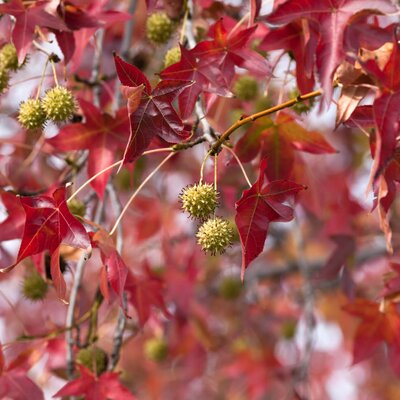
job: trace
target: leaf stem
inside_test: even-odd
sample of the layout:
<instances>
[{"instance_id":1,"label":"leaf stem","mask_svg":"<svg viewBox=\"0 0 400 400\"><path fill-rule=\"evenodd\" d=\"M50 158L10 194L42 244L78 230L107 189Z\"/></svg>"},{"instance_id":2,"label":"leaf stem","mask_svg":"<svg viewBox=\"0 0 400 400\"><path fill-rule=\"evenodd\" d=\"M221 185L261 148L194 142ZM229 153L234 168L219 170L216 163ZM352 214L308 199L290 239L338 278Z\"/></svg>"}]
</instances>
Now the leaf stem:
<instances>
[{"instance_id":1,"label":"leaf stem","mask_svg":"<svg viewBox=\"0 0 400 400\"><path fill-rule=\"evenodd\" d=\"M176 152L171 152L146 178L139 186L136 190L132 195L123 209L121 213L117 219L109 234L110 236L113 235L118 225L122 219L125 213L128 209L130 205L140 191L146 184L157 172L175 153Z\"/></svg>"}]
</instances>

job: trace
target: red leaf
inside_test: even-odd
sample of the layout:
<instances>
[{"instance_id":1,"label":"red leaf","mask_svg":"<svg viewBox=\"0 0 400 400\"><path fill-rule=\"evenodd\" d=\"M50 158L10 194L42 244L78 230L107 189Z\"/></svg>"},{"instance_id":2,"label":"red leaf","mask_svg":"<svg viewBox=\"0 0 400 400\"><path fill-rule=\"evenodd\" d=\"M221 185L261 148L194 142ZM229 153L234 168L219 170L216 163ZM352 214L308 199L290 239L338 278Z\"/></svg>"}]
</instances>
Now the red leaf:
<instances>
[{"instance_id":1,"label":"red leaf","mask_svg":"<svg viewBox=\"0 0 400 400\"><path fill-rule=\"evenodd\" d=\"M114 291L119 296L121 307L123 307L123 303L122 298L128 273L128 268L115 248L113 241L106 231L102 230L98 230L92 237L92 243L93 247L99 248L101 253L101 258L106 270L107 280ZM103 288L102 292L104 297L108 298L108 288L104 286L104 276L101 282ZM103 269L100 276L104 275Z\"/></svg>"},{"instance_id":2,"label":"red leaf","mask_svg":"<svg viewBox=\"0 0 400 400\"><path fill-rule=\"evenodd\" d=\"M20 201L26 214L26 218L22 240L16 262L12 265L0 271L5 272L11 269L25 258L47 250L50 252L52 265L51 268L56 289L61 299L64 299L65 291L64 280L58 268L58 253L60 244L65 244L71 246L86 249L91 245L85 229L81 223L70 213L65 200L66 189L63 187L57 189L53 192L52 197L43 195L32 197L21 197Z\"/></svg>"},{"instance_id":3,"label":"red leaf","mask_svg":"<svg viewBox=\"0 0 400 400\"><path fill-rule=\"evenodd\" d=\"M268 120L262 123L254 124L238 142L235 147L235 152L243 162L251 161L261 152L262 158L268 159L266 171L266 175L269 180L286 179L291 179L292 177L295 164L295 150L316 154L336 153L336 151L325 139L321 133L314 131L308 131L296 122L294 118L285 112L280 113L275 122Z\"/></svg>"},{"instance_id":4,"label":"red leaf","mask_svg":"<svg viewBox=\"0 0 400 400\"><path fill-rule=\"evenodd\" d=\"M53 397L59 397L81 395L85 395L85 400L135 400L136 398L132 393L119 382L119 374L114 372L106 372L97 377L88 369L82 365L78 365L80 372L80 377L68 383L56 393Z\"/></svg>"},{"instance_id":5,"label":"red leaf","mask_svg":"<svg viewBox=\"0 0 400 400\"><path fill-rule=\"evenodd\" d=\"M274 11L267 19L268 22L276 25L287 24L296 21L300 22L304 18L309 20L318 22L320 38L316 52L317 60L317 68L326 101L330 101L332 94L332 81L335 70L345 57L344 44L344 32L351 18L354 20L354 15L364 10L363 16L366 12L373 14L391 13L396 11L395 6L387 0L303 0L300 2L296 0L288 0Z\"/></svg>"},{"instance_id":6,"label":"red leaf","mask_svg":"<svg viewBox=\"0 0 400 400\"><path fill-rule=\"evenodd\" d=\"M165 315L170 315L166 308L163 296L164 288L164 283L162 279L151 272L149 268L145 266L145 276L136 276L131 273L128 273L125 290L127 291L129 300L133 305L137 312L140 325L143 326L150 317L152 307L154 306L160 309Z\"/></svg>"},{"instance_id":7,"label":"red leaf","mask_svg":"<svg viewBox=\"0 0 400 400\"><path fill-rule=\"evenodd\" d=\"M210 29L209 36L214 39L211 41L203 41L197 44L193 51L197 58L206 60L211 65L216 65L220 70L228 86L231 83L235 72L235 65L239 67L244 68L260 76L270 75L271 68L268 62L258 53L249 47L249 42L257 27L256 25L246 29L239 30L235 30L232 34L228 33L224 24L224 21L221 17Z\"/></svg>"},{"instance_id":8,"label":"red leaf","mask_svg":"<svg viewBox=\"0 0 400 400\"><path fill-rule=\"evenodd\" d=\"M16 239L21 237L23 233L23 228L25 221L25 213L23 208L16 195L10 192L0 191L0 197L3 204L6 210L8 215L6 219L0 223L0 242L8 240Z\"/></svg>"},{"instance_id":9,"label":"red leaf","mask_svg":"<svg viewBox=\"0 0 400 400\"><path fill-rule=\"evenodd\" d=\"M80 98L79 103L85 116L86 122L66 125L60 131L58 135L48 140L50 144L59 150L65 151L85 149L89 149L88 172L89 177L94 175L115 162L116 151L125 149L128 138L129 124L128 115L126 109L120 109L114 117L106 113L102 113L99 109L92 104ZM95 190L101 199L103 195L105 187L112 171L110 170L105 172L90 183Z\"/></svg>"},{"instance_id":10,"label":"red leaf","mask_svg":"<svg viewBox=\"0 0 400 400\"><path fill-rule=\"evenodd\" d=\"M343 309L353 315L360 317L362 321L357 328L354 341L353 354L353 364L360 362L372 356L372 355L381 342L385 342L389 348L389 355L392 366L399 375L400 371L400 364L399 360L400 354L400 316L394 303L386 303L383 310L379 304L363 299L358 300L345 306Z\"/></svg>"},{"instance_id":11,"label":"red leaf","mask_svg":"<svg viewBox=\"0 0 400 400\"><path fill-rule=\"evenodd\" d=\"M124 163L132 162L143 153L150 144L153 138L157 135L169 143L179 142L188 137L190 133L185 131L185 126L173 107L171 103L179 93L192 83L191 82L172 80L162 81L152 90L149 82L143 73L134 66L127 63L117 56L114 56L115 63L118 76L122 84L129 87L145 86L141 94L141 101L136 111L130 114L130 120L131 126L129 142L125 150L124 159Z\"/></svg>"},{"instance_id":12,"label":"red leaf","mask_svg":"<svg viewBox=\"0 0 400 400\"><path fill-rule=\"evenodd\" d=\"M21 0L12 0L4 4L0 4L0 14L9 14L15 17L16 21L13 31L13 41L18 53L19 62L23 61L34 37L35 26L37 26L50 28L58 30L68 30L68 29L62 20L55 16L50 14L44 10L46 3L42 1L36 2L32 5L26 7Z\"/></svg>"},{"instance_id":13,"label":"red leaf","mask_svg":"<svg viewBox=\"0 0 400 400\"><path fill-rule=\"evenodd\" d=\"M223 88L225 84L218 68L210 64L208 59L196 60L194 51L190 51L181 46L181 60L174 64L163 70L160 75L162 79L170 79L178 81L190 81L194 83L184 89L179 95L179 107L181 115L183 119L190 117L196 102L202 91L208 91L216 93L225 97L229 92Z\"/></svg>"},{"instance_id":14,"label":"red leaf","mask_svg":"<svg viewBox=\"0 0 400 400\"><path fill-rule=\"evenodd\" d=\"M265 173L267 166L266 160L263 160L260 166L259 177L256 183L249 189L244 191L241 198L236 204L236 214L235 221L239 232L242 249L242 266L241 277L243 280L245 270L251 262L262 252L267 235L269 223L275 221L290 221L293 217L293 209L287 205L281 204L286 200L301 190L305 189L305 187L290 181L280 180L264 185Z\"/></svg>"}]
</instances>

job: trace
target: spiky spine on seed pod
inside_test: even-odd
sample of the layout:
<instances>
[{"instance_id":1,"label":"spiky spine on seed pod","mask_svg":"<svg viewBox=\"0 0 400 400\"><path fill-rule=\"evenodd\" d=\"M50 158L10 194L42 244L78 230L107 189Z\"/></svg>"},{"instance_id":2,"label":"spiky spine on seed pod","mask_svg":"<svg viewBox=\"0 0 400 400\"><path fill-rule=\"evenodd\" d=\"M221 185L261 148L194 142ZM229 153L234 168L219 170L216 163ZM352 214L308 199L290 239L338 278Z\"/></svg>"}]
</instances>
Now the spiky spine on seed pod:
<instances>
[{"instance_id":1,"label":"spiky spine on seed pod","mask_svg":"<svg viewBox=\"0 0 400 400\"><path fill-rule=\"evenodd\" d=\"M38 272L35 271L25 276L22 285L22 292L24 297L32 301L36 301L43 300L47 293L48 287L47 283Z\"/></svg>"},{"instance_id":2,"label":"spiky spine on seed pod","mask_svg":"<svg viewBox=\"0 0 400 400\"><path fill-rule=\"evenodd\" d=\"M76 108L76 103L75 99L73 95L69 90L61 86L57 86L47 91L42 101L42 106L45 111L48 118L56 122L62 122L67 120L71 118Z\"/></svg>"},{"instance_id":3,"label":"spiky spine on seed pod","mask_svg":"<svg viewBox=\"0 0 400 400\"><path fill-rule=\"evenodd\" d=\"M146 34L148 39L153 42L157 44L163 44L167 42L170 38L174 30L174 24L172 20L168 17L166 13L162 12L158 12L149 16L146 22Z\"/></svg>"},{"instance_id":4,"label":"spiky spine on seed pod","mask_svg":"<svg viewBox=\"0 0 400 400\"><path fill-rule=\"evenodd\" d=\"M203 223L199 228L198 233L195 235L198 239L198 244L202 247L203 251L212 255L220 254L224 253L227 247L231 245L234 237L234 231L233 227L230 222L219 217L212 217Z\"/></svg>"},{"instance_id":5,"label":"spiky spine on seed pod","mask_svg":"<svg viewBox=\"0 0 400 400\"><path fill-rule=\"evenodd\" d=\"M19 107L19 111L18 120L22 126L28 129L35 129L42 128L47 118L46 114L43 108L41 100L37 99L33 99L31 98L21 103Z\"/></svg>"},{"instance_id":6,"label":"spiky spine on seed pod","mask_svg":"<svg viewBox=\"0 0 400 400\"><path fill-rule=\"evenodd\" d=\"M182 209L190 214L191 217L197 218L203 220L213 213L218 205L218 193L212 184L205 183L201 183L190 185L183 189L179 197L182 203Z\"/></svg>"}]
</instances>

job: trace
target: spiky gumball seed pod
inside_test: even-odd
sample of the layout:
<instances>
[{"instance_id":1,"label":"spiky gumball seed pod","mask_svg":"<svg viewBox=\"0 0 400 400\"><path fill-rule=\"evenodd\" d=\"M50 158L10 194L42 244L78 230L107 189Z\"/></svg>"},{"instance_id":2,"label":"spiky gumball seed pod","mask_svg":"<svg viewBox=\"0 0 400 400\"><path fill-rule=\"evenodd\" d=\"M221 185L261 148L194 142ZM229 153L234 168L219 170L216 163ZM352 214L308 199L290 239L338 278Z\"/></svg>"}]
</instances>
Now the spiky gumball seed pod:
<instances>
[{"instance_id":1,"label":"spiky gumball seed pod","mask_svg":"<svg viewBox=\"0 0 400 400\"><path fill-rule=\"evenodd\" d=\"M226 248L231 245L234 237L234 229L230 222L219 217L215 217L209 219L201 225L196 236L198 239L198 244L202 246L203 251L212 255L219 253L221 254L225 252Z\"/></svg>"},{"instance_id":2,"label":"spiky gumball seed pod","mask_svg":"<svg viewBox=\"0 0 400 400\"><path fill-rule=\"evenodd\" d=\"M153 338L147 339L144 345L144 351L147 358L153 361L159 362L164 361L168 354L168 346L166 342L163 338L158 338L157 337Z\"/></svg>"},{"instance_id":3,"label":"spiky gumball seed pod","mask_svg":"<svg viewBox=\"0 0 400 400\"><path fill-rule=\"evenodd\" d=\"M48 286L46 282L39 273L35 271L35 272L31 273L24 278L22 285L22 292L24 297L32 301L36 301L43 300L47 294Z\"/></svg>"},{"instance_id":4,"label":"spiky gumball seed pod","mask_svg":"<svg viewBox=\"0 0 400 400\"><path fill-rule=\"evenodd\" d=\"M255 78L245 75L239 78L238 78L234 85L233 89L233 93L241 100L248 101L253 100L257 97L258 93L258 83Z\"/></svg>"},{"instance_id":5,"label":"spiky gumball seed pod","mask_svg":"<svg viewBox=\"0 0 400 400\"><path fill-rule=\"evenodd\" d=\"M82 364L93 372L99 375L106 371L108 363L108 358L107 354L104 350L97 346L92 345L90 347L79 350L76 356L76 362Z\"/></svg>"},{"instance_id":6,"label":"spiky gumball seed pod","mask_svg":"<svg viewBox=\"0 0 400 400\"><path fill-rule=\"evenodd\" d=\"M47 118L46 114L43 108L41 100L37 99L29 99L20 104L19 111L18 120L22 126L28 129L35 129L42 128Z\"/></svg>"},{"instance_id":7,"label":"spiky gumball seed pod","mask_svg":"<svg viewBox=\"0 0 400 400\"><path fill-rule=\"evenodd\" d=\"M174 47L168 50L164 57L164 68L166 68L180 61L181 57L181 53L180 48L179 46L175 47Z\"/></svg>"},{"instance_id":8,"label":"spiky gumball seed pod","mask_svg":"<svg viewBox=\"0 0 400 400\"><path fill-rule=\"evenodd\" d=\"M159 12L153 14L149 16L146 22L146 34L148 39L153 42L157 44L163 44L167 42L170 38L174 30L174 24L172 20L168 17L166 13Z\"/></svg>"},{"instance_id":9,"label":"spiky gumball seed pod","mask_svg":"<svg viewBox=\"0 0 400 400\"><path fill-rule=\"evenodd\" d=\"M4 92L5 92L8 87L9 80L10 78L9 73L7 69L1 67L1 64L0 67L0 94Z\"/></svg>"},{"instance_id":10,"label":"spiky gumball seed pod","mask_svg":"<svg viewBox=\"0 0 400 400\"><path fill-rule=\"evenodd\" d=\"M218 204L218 192L214 188L213 184L203 183L199 183L197 184L191 185L183 189L179 197L182 203L182 209L190 214L193 218L204 219L214 212Z\"/></svg>"},{"instance_id":11,"label":"spiky gumball seed pod","mask_svg":"<svg viewBox=\"0 0 400 400\"><path fill-rule=\"evenodd\" d=\"M74 97L72 93L64 87L58 86L47 91L42 101L42 105L45 112L48 118L56 122L62 122L67 120L71 118L76 108L76 102Z\"/></svg>"},{"instance_id":12,"label":"spiky gumball seed pod","mask_svg":"<svg viewBox=\"0 0 400 400\"><path fill-rule=\"evenodd\" d=\"M11 43L6 43L0 50L0 66L6 69L9 69L15 71L19 68L17 52L15 46Z\"/></svg>"}]
</instances>

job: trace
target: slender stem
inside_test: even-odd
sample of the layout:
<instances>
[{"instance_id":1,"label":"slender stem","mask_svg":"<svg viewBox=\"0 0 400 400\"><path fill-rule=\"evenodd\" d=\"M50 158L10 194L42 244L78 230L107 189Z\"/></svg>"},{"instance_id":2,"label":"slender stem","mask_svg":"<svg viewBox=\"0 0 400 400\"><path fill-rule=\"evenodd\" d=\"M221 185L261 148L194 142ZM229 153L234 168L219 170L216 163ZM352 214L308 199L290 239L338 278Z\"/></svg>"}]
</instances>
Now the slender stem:
<instances>
[{"instance_id":1,"label":"slender stem","mask_svg":"<svg viewBox=\"0 0 400 400\"><path fill-rule=\"evenodd\" d=\"M119 216L116 221L109 234L110 236L113 235L118 225L122 219L125 213L128 209L130 205L140 191L146 184L156 173L175 153L171 152L146 178L139 186L130 198Z\"/></svg>"},{"instance_id":2,"label":"slender stem","mask_svg":"<svg viewBox=\"0 0 400 400\"><path fill-rule=\"evenodd\" d=\"M68 203L70 201L75 197L88 185L94 180L105 172L116 167L117 166L121 165L123 162L123 160L120 160L105 168L94 175L90 178L83 184L73 193L71 194L67 200Z\"/></svg>"},{"instance_id":3,"label":"slender stem","mask_svg":"<svg viewBox=\"0 0 400 400\"><path fill-rule=\"evenodd\" d=\"M49 59L50 58L47 58L42 74L40 80L35 99L38 100L40 96L41 89L44 79L46 70L48 65Z\"/></svg>"},{"instance_id":4,"label":"slender stem","mask_svg":"<svg viewBox=\"0 0 400 400\"><path fill-rule=\"evenodd\" d=\"M250 181L242 163L237 155L234 151L234 150L229 147L230 146L223 145L223 147L229 151L235 159L240 167L244 177L249 187L252 187L252 185Z\"/></svg>"},{"instance_id":5,"label":"slender stem","mask_svg":"<svg viewBox=\"0 0 400 400\"><path fill-rule=\"evenodd\" d=\"M120 50L121 55L126 58L128 54L131 44L132 35L133 33L134 21L133 17L126 23L124 33ZM120 90L120 83L119 79L115 79L114 97L114 101L113 105L114 111L120 107L121 100L122 98ZM131 16L136 11L137 0L130 0L128 10L128 12Z\"/></svg>"},{"instance_id":6,"label":"slender stem","mask_svg":"<svg viewBox=\"0 0 400 400\"><path fill-rule=\"evenodd\" d=\"M90 80L92 83L97 82L100 74L101 60L103 50L103 46L105 30L103 29L98 29L96 37L96 43L94 57L93 61L92 72ZM101 86L96 84L93 88L93 102L98 108L100 105L100 96Z\"/></svg>"},{"instance_id":7,"label":"slender stem","mask_svg":"<svg viewBox=\"0 0 400 400\"><path fill-rule=\"evenodd\" d=\"M56 86L57 87L59 86L56 70L54 61L50 60L52 68L54 79Z\"/></svg>"},{"instance_id":8,"label":"slender stem","mask_svg":"<svg viewBox=\"0 0 400 400\"><path fill-rule=\"evenodd\" d=\"M288 101L251 115L245 118L240 119L230 126L218 139L212 146L211 149L212 153L217 153L220 147L225 141L229 139L230 135L240 127L246 124L254 121L260 118L274 113L278 111L292 106L300 102L320 96L322 94L322 90L317 90L303 95L301 95Z\"/></svg>"},{"instance_id":9,"label":"slender stem","mask_svg":"<svg viewBox=\"0 0 400 400\"><path fill-rule=\"evenodd\" d=\"M74 341L72 328L75 324L74 323L74 317L75 307L77 299L79 289L83 274L84 267L88 258L89 257L87 253L83 253L77 264L73 284L71 290L66 320L66 330L67 354L66 358L67 364L67 375L69 380L73 379L74 373Z\"/></svg>"},{"instance_id":10,"label":"slender stem","mask_svg":"<svg viewBox=\"0 0 400 400\"><path fill-rule=\"evenodd\" d=\"M201 183L203 181L204 173L205 164L207 160L211 154L211 150L209 151L208 151L202 162L200 169L200 177L199 182Z\"/></svg>"},{"instance_id":11,"label":"slender stem","mask_svg":"<svg viewBox=\"0 0 400 400\"><path fill-rule=\"evenodd\" d=\"M217 190L217 171L218 163L217 165L218 160L218 156L216 154L214 157L214 188L216 192Z\"/></svg>"}]
</instances>

